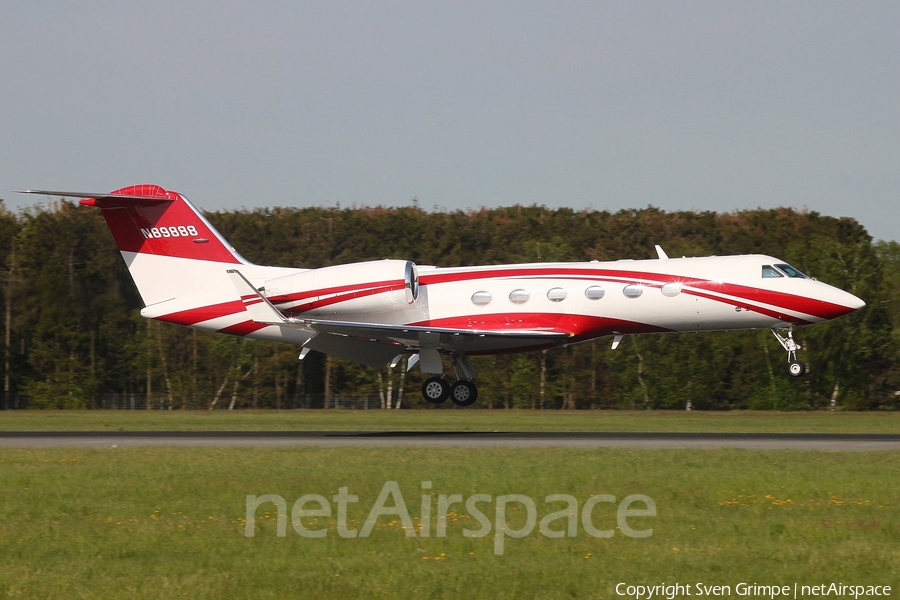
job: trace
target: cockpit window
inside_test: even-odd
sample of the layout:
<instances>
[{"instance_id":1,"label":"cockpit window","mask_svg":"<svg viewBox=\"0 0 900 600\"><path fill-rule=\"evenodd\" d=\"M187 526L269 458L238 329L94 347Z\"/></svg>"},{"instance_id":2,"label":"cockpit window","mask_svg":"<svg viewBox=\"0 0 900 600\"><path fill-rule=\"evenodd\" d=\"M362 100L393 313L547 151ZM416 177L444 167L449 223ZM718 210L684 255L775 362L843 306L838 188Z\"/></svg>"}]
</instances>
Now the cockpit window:
<instances>
[{"instance_id":1,"label":"cockpit window","mask_svg":"<svg viewBox=\"0 0 900 600\"><path fill-rule=\"evenodd\" d=\"M784 276L776 269L770 265L762 265L762 278L779 278Z\"/></svg>"},{"instance_id":2,"label":"cockpit window","mask_svg":"<svg viewBox=\"0 0 900 600\"><path fill-rule=\"evenodd\" d=\"M787 264L776 264L775 267L776 267L792 278L808 278L806 275L793 267Z\"/></svg>"}]
</instances>

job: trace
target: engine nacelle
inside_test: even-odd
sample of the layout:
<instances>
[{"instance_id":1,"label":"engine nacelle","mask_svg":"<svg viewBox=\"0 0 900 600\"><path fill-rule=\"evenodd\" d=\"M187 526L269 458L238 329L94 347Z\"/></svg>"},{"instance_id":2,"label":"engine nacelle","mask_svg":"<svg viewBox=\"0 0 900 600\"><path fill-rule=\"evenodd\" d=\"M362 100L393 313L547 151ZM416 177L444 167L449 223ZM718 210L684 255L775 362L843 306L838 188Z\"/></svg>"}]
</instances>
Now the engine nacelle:
<instances>
[{"instance_id":1,"label":"engine nacelle","mask_svg":"<svg viewBox=\"0 0 900 600\"><path fill-rule=\"evenodd\" d=\"M318 268L264 282L264 294L282 309L293 314L308 314L316 316L357 315L385 312L407 307L418 299L419 285L417 268L413 262L400 260L381 260Z\"/></svg>"}]
</instances>

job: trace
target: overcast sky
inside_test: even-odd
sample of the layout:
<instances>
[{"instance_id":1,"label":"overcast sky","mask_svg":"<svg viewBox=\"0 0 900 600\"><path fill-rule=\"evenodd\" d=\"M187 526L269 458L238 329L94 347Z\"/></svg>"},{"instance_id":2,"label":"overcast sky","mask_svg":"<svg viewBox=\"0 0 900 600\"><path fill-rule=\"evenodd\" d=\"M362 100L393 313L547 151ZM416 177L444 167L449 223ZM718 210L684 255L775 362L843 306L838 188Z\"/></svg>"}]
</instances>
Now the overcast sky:
<instances>
[{"instance_id":1,"label":"overcast sky","mask_svg":"<svg viewBox=\"0 0 900 600\"><path fill-rule=\"evenodd\" d=\"M216 2L157 0L149 2L7 0L0 19L0 196L14 209L35 201L6 191L25 188L103 192L134 183L155 183L182 193L206 210L277 206L409 205L414 196L423 208L462 209L525 203L613 210L635 207L729 211L760 207L786 206L859 219L876 239L900 239L900 2L887 2L484 2Z\"/></svg>"}]
</instances>

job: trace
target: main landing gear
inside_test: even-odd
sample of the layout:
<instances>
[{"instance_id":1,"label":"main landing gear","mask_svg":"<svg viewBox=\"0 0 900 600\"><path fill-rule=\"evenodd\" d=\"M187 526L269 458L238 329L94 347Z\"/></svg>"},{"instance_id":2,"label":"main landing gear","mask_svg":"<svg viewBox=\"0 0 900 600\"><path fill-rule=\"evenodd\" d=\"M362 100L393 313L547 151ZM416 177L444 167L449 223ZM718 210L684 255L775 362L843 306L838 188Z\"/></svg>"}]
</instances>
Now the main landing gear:
<instances>
[{"instance_id":1,"label":"main landing gear","mask_svg":"<svg viewBox=\"0 0 900 600\"><path fill-rule=\"evenodd\" d=\"M422 386L422 394L426 402L437 405L443 403L449 398L455 405L463 407L472 405L477 400L478 394L477 386L473 381L475 377L475 371L468 357L463 355L455 355L450 358L458 379L451 385L442 375L435 375L427 379Z\"/></svg>"},{"instance_id":2,"label":"main landing gear","mask_svg":"<svg viewBox=\"0 0 900 600\"><path fill-rule=\"evenodd\" d=\"M455 405L462 406L470 406L477 400L478 392L477 387L473 382L465 380L459 380L451 384L441 376L433 376L426 380L422 387L422 393L425 400L432 404L440 404L450 398Z\"/></svg>"},{"instance_id":3,"label":"main landing gear","mask_svg":"<svg viewBox=\"0 0 900 600\"><path fill-rule=\"evenodd\" d=\"M789 365L789 372L792 377L801 377L806 371L806 367L803 363L798 361L796 352L801 348L800 344L795 341L792 336L792 329L788 328L786 337L781 335L774 329L771 330L787 353L787 357Z\"/></svg>"}]
</instances>

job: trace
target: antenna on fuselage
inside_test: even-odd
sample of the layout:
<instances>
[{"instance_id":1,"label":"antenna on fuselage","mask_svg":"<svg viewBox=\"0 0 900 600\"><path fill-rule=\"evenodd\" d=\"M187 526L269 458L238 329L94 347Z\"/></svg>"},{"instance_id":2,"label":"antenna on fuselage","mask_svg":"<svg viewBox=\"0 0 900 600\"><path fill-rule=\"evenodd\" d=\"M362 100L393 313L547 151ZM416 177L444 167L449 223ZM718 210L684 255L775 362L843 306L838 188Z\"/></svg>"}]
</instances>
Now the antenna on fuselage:
<instances>
[{"instance_id":1,"label":"antenna on fuselage","mask_svg":"<svg viewBox=\"0 0 900 600\"><path fill-rule=\"evenodd\" d=\"M655 249L657 253L660 260L667 260L669 257L661 247L660 245L655 245Z\"/></svg>"}]
</instances>

